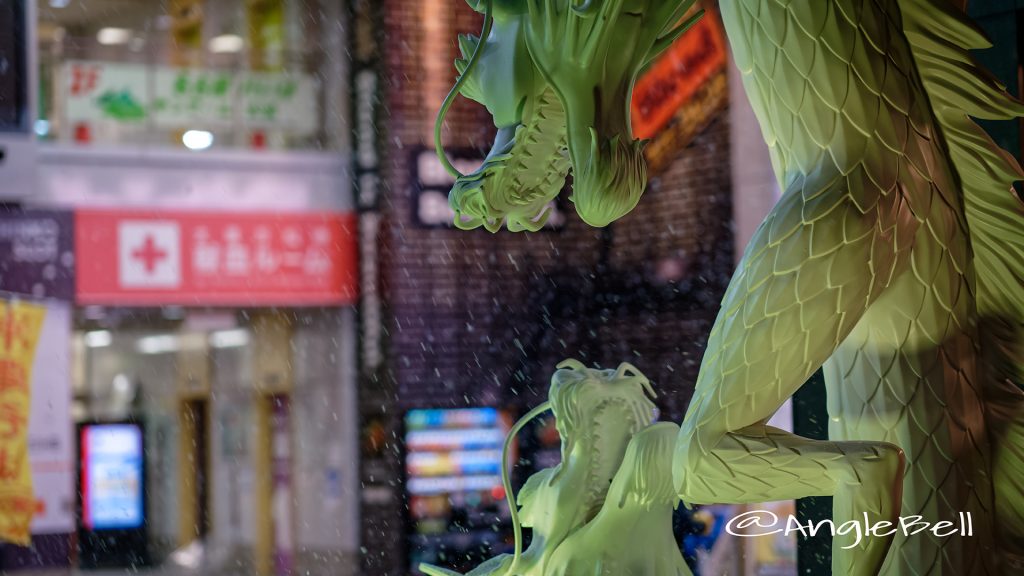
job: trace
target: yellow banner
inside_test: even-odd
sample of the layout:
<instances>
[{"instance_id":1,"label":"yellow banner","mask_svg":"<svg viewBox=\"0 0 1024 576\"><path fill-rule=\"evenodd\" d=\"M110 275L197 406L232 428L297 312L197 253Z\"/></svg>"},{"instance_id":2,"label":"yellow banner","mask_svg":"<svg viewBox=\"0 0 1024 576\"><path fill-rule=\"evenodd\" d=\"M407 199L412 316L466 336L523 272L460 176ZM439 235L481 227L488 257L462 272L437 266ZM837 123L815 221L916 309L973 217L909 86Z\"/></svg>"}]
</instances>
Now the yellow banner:
<instances>
[{"instance_id":1,"label":"yellow banner","mask_svg":"<svg viewBox=\"0 0 1024 576\"><path fill-rule=\"evenodd\" d=\"M21 302L7 302L0 299L0 539L22 545L30 544L29 526L36 509L28 457L27 433L31 393L31 376L35 353L45 313L44 307Z\"/></svg>"},{"instance_id":2,"label":"yellow banner","mask_svg":"<svg viewBox=\"0 0 1024 576\"><path fill-rule=\"evenodd\" d=\"M249 37L250 63L252 70L280 70L284 64L285 40L285 6L283 0L246 0L247 25L250 32Z\"/></svg>"}]
</instances>

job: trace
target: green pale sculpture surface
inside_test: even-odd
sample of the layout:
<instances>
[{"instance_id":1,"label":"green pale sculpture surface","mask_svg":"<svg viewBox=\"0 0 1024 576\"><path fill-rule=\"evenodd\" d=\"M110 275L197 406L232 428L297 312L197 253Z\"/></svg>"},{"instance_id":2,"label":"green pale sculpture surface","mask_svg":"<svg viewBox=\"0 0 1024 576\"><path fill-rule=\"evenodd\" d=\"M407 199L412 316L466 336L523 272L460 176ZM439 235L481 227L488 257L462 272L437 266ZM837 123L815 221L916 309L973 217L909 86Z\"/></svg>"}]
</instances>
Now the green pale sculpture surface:
<instances>
[{"instance_id":1,"label":"green pale sculpture surface","mask_svg":"<svg viewBox=\"0 0 1024 576\"><path fill-rule=\"evenodd\" d=\"M752 238L725 295L703 361L695 393L676 440L671 461L676 496L689 503L752 503L817 495L834 496L834 522L866 518L871 524L917 514L932 522L956 519L959 511L973 514L974 537L940 537L930 533L863 538L836 536L833 548L833 574L1009 574L1024 570L1024 306L1024 208L1010 186L1023 175L1013 158L995 145L970 118L1009 119L1024 115L1024 107L973 62L968 50L989 46L980 31L945 0L721 0L720 8L736 62L766 140L783 195ZM603 226L631 210L640 196L645 171L624 112L636 73L686 22L672 28L692 2L628 0L503 1L501 9L519 19L515 33L488 37L490 42L516 44L516 66L533 66L563 107L566 154L575 179L574 202L585 222ZM633 553L614 544L637 525L612 512L594 517L552 549L549 564L568 574L667 574L652 566L619 572L606 567L608 555ZM816 369L823 366L828 389L830 441L812 441L764 424ZM541 166L518 162L515 142L500 161L514 174ZM496 81L473 92L485 104L508 83ZM550 161L541 165L558 182L565 166ZM638 458L652 467L634 472L654 474L664 462ZM521 562L490 573L523 574ZM516 197L516 191L493 189L490 198ZM495 114L521 127L526 116ZM483 1L476 7L496 14L498 9ZM534 130L553 134L555 121Z\"/></svg>"},{"instance_id":2,"label":"green pale sculpture surface","mask_svg":"<svg viewBox=\"0 0 1024 576\"><path fill-rule=\"evenodd\" d=\"M569 576L578 574L657 575L691 576L672 533L672 511L678 503L673 484L671 462L679 427L671 423L654 423L653 390L645 377L627 363L614 370L589 369L573 359L560 364L551 381L549 401L526 416L512 431L512 435L529 419L551 407L562 442L561 463L530 476L514 503L506 471L505 476L510 508L520 510L514 518L517 553L495 557L468 573L474 576L503 575ZM531 547L521 552L520 525L532 528ZM426 564L420 570L431 576L450 576L456 573Z\"/></svg>"},{"instance_id":3,"label":"green pale sculpture surface","mask_svg":"<svg viewBox=\"0 0 1024 576\"><path fill-rule=\"evenodd\" d=\"M697 16L679 21L696 0L669 1L651 0L576 2L537 0L470 1L470 5L488 15L482 44L477 36L460 37L463 58L455 62L461 77L442 108L435 131L435 143L444 164L457 179L449 198L458 228L484 227L495 233L506 219L510 231L540 230L550 214L545 207L562 189L570 165L575 175L572 199L581 218L593 226L604 226L634 209L646 186L646 167L642 154L642 143L633 140L629 124L629 109L632 87L639 72L697 20ZM441 142L441 122L454 96L459 93L488 107L499 133L485 163L472 174L462 175L445 159Z\"/></svg>"}]
</instances>

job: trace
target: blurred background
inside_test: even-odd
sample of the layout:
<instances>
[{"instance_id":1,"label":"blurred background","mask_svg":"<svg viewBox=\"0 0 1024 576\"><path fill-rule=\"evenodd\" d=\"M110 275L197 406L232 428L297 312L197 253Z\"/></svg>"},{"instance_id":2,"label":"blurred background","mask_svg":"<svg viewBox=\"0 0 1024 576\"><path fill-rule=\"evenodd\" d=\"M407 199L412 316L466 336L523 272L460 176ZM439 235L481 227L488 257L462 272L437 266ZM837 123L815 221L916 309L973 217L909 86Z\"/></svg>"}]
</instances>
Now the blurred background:
<instances>
[{"instance_id":1,"label":"blurred background","mask_svg":"<svg viewBox=\"0 0 1024 576\"><path fill-rule=\"evenodd\" d=\"M661 418L680 421L691 395L709 329L741 248L779 195L766 150L730 59L714 1L702 2L709 13L640 78L632 102L634 130L648 145L651 183L638 208L603 230L582 224L563 192L548 227L534 234L455 230L446 196L452 182L437 160L431 137L435 115L454 80L458 33L479 33L483 18L459 0L0 0L0 306L5 330L32 343L24 391L32 397L28 415L0 409L8 437L26 442L31 481L31 545L0 544L1 573L341 575L406 575L422 560L463 571L511 547L511 524L500 479L501 443L512 422L544 399L555 364L568 357L605 367L631 361L655 384ZM784 575L828 573L829 540L788 537L733 538L721 529L736 507L711 506L677 512L673 530L695 574ZM979 58L1019 96L1024 2L1007 0L967 6L997 45ZM485 108L460 99L447 118L444 145L459 166L475 167L485 156L496 133ZM514 444L514 485L559 460L559 437L549 416L528 426ZM772 422L808 436L824 437L827 415L818 376ZM753 506L810 519L829 517L827 498ZM986 125L1006 150L1021 151L1019 124ZM0 509L29 496L0 483ZM0 481L6 478L7 448L0 444ZM16 320L38 311L39 325ZM18 392L11 378L0 394Z\"/></svg>"}]
</instances>

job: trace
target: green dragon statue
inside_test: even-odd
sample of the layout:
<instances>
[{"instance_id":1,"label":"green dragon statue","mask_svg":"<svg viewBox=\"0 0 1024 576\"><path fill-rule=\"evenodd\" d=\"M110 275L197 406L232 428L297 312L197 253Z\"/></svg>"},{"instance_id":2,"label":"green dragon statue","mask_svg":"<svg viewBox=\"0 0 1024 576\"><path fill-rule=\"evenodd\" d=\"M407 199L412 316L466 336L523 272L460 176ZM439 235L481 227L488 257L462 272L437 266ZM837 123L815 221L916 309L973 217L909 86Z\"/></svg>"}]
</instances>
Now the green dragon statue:
<instances>
[{"instance_id":1,"label":"green dragon statue","mask_svg":"<svg viewBox=\"0 0 1024 576\"><path fill-rule=\"evenodd\" d=\"M1007 574L1024 571L1024 315L1024 207L1011 185L1024 176L1014 158L994 144L971 118L1010 119L1024 115L1024 106L975 63L968 51L989 45L978 29L946 0L719 0L735 60L769 148L783 196L753 236L731 281L709 340L692 402L672 446L671 466L675 496L689 503L752 503L817 495L834 497L834 522L858 520L874 525L917 514L930 522L955 521L959 512L972 515L974 536L907 535L835 536L832 573L915 575ZM450 198L461 226L534 230L543 224L545 204L559 192L569 168L575 174L572 200L583 221L601 227L628 213L638 203L647 179L640 146L631 136L627 110L637 74L695 20L686 16L694 0L470 0L485 16L484 42L466 37L460 78L440 114L459 92L488 106L499 129L496 144L480 172L459 178ZM516 554L473 574L684 574L674 560L634 562L639 549L650 555L668 554L649 531L664 529L660 514L613 507L621 502L637 502L636 485L657 485L666 424L635 431L600 512L579 525L578 508L529 484L535 503L522 502L531 518L572 516L563 529L541 529L544 552ZM766 425L768 418L821 366L827 377L831 441L812 441ZM546 557L539 568L524 558ZM624 548L641 531L645 540Z\"/></svg>"},{"instance_id":2,"label":"green dragon statue","mask_svg":"<svg viewBox=\"0 0 1024 576\"><path fill-rule=\"evenodd\" d=\"M561 363L552 378L548 401L530 412L515 425L509 435L509 441L527 421L551 408L562 440L561 463L530 476L515 501L506 466L502 472L515 530L515 553L492 558L469 573L474 576L609 574L647 574L691 576L672 533L671 514L678 502L673 485L671 459L679 427L673 423L655 423L654 391L646 378L633 366L625 362L615 370L590 369L573 359ZM425 564L420 570L431 576L457 576L454 572ZM532 528L531 546L522 552L521 525ZM621 534L623 526L630 526L629 534Z\"/></svg>"}]
</instances>

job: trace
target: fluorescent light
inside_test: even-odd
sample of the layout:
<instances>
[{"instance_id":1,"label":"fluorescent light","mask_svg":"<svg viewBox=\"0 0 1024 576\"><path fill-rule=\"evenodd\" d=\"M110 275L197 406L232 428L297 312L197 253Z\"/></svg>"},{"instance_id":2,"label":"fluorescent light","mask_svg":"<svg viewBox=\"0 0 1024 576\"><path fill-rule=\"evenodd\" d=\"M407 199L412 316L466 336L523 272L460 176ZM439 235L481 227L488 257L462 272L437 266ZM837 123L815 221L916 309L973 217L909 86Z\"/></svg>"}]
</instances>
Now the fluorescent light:
<instances>
[{"instance_id":1,"label":"fluorescent light","mask_svg":"<svg viewBox=\"0 0 1024 576\"><path fill-rule=\"evenodd\" d=\"M210 147L214 141L214 137L211 132L200 130L189 130L183 134L182 141L185 146L191 150L204 150Z\"/></svg>"},{"instance_id":2,"label":"fluorescent light","mask_svg":"<svg viewBox=\"0 0 1024 576\"><path fill-rule=\"evenodd\" d=\"M49 0L49 6L53 8L64 8L68 6L71 0Z\"/></svg>"},{"instance_id":3,"label":"fluorescent light","mask_svg":"<svg viewBox=\"0 0 1024 576\"><path fill-rule=\"evenodd\" d=\"M244 329L234 329L211 332L209 339L210 345L215 348L222 348L239 347L247 345L250 340L248 331Z\"/></svg>"},{"instance_id":4,"label":"fluorescent light","mask_svg":"<svg viewBox=\"0 0 1024 576\"><path fill-rule=\"evenodd\" d=\"M124 28L105 27L99 30L97 34L97 41L103 45L119 45L127 43L132 38L132 30Z\"/></svg>"},{"instance_id":5,"label":"fluorescent light","mask_svg":"<svg viewBox=\"0 0 1024 576\"><path fill-rule=\"evenodd\" d=\"M96 331L92 331L85 333L85 346L92 348L106 347L110 345L112 341L112 336L110 332L106 330L100 330Z\"/></svg>"},{"instance_id":6,"label":"fluorescent light","mask_svg":"<svg viewBox=\"0 0 1024 576\"><path fill-rule=\"evenodd\" d=\"M128 377L124 373L120 373L115 375L112 381L112 386L116 392L124 395L130 392L131 388L131 383Z\"/></svg>"},{"instance_id":7,"label":"fluorescent light","mask_svg":"<svg viewBox=\"0 0 1024 576\"><path fill-rule=\"evenodd\" d=\"M137 340L136 349L143 354L158 354L179 351L179 342L177 337L173 335L146 336Z\"/></svg>"},{"instance_id":8,"label":"fluorescent light","mask_svg":"<svg viewBox=\"0 0 1024 576\"><path fill-rule=\"evenodd\" d=\"M240 36L233 34L224 34L212 38L208 44L210 52L219 54L224 53L236 53L241 52L244 46L244 39Z\"/></svg>"}]
</instances>

